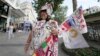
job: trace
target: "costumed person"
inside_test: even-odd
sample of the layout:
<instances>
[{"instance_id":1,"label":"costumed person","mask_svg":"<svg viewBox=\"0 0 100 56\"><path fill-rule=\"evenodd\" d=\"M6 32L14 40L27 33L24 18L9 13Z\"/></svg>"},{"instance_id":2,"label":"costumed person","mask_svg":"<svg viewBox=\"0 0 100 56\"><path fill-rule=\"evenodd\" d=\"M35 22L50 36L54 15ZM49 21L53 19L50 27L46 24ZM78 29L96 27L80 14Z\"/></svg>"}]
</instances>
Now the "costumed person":
<instances>
[{"instance_id":1,"label":"costumed person","mask_svg":"<svg viewBox=\"0 0 100 56\"><path fill-rule=\"evenodd\" d=\"M50 13L47 13L50 12L51 8L50 10L50 4L45 4L47 5L43 6L39 13L39 17L38 17L37 21L33 27L31 32L30 32L29 36L25 45L25 51L27 54L29 50L30 56L58 56L58 25L57 21L51 20L50 17ZM48 10L49 8L49 11Z\"/></svg>"}]
</instances>

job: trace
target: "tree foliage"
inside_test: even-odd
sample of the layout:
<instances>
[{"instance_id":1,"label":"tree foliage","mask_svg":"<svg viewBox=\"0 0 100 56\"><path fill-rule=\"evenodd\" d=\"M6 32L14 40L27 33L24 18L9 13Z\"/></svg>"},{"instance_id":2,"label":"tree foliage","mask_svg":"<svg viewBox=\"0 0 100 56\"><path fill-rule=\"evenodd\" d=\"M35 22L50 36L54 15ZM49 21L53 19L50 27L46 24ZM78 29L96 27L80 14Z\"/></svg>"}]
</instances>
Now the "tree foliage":
<instances>
[{"instance_id":1,"label":"tree foliage","mask_svg":"<svg viewBox=\"0 0 100 56\"><path fill-rule=\"evenodd\" d=\"M55 18L54 19L58 21L60 23L61 23L66 19L67 7L68 6L59 6L57 10L54 12Z\"/></svg>"},{"instance_id":2,"label":"tree foliage","mask_svg":"<svg viewBox=\"0 0 100 56\"><path fill-rule=\"evenodd\" d=\"M53 3L54 7L53 8L53 12L57 10L60 4L63 4L61 3L65 0L34 0L33 6L34 6L37 12L40 10L41 6L43 6L46 2L51 3Z\"/></svg>"}]
</instances>

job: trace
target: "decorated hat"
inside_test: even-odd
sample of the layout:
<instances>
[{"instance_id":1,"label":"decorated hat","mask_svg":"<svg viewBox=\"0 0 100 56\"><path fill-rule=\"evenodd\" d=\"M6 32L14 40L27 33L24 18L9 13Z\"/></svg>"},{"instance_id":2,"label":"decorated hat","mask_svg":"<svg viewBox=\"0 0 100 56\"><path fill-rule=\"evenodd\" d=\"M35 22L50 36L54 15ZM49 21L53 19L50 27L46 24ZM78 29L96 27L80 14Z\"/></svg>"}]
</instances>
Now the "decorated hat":
<instances>
[{"instance_id":1,"label":"decorated hat","mask_svg":"<svg viewBox=\"0 0 100 56\"><path fill-rule=\"evenodd\" d=\"M45 5L41 7L40 12L47 12L48 15L51 15L53 10L52 9L52 4L46 3Z\"/></svg>"}]
</instances>

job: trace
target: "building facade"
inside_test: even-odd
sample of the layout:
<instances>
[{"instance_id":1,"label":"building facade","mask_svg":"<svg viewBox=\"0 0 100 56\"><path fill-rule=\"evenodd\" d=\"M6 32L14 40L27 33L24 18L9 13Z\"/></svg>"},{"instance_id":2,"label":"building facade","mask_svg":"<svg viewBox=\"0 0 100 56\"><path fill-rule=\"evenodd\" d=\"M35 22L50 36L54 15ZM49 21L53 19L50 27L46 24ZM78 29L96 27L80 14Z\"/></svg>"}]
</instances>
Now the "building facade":
<instances>
[{"instance_id":1,"label":"building facade","mask_svg":"<svg viewBox=\"0 0 100 56\"><path fill-rule=\"evenodd\" d=\"M85 18L87 23L88 29L88 33L85 35L88 40L93 40L99 42L100 42L100 7L98 6L94 6L94 7L87 9L83 12L85 13Z\"/></svg>"},{"instance_id":2,"label":"building facade","mask_svg":"<svg viewBox=\"0 0 100 56\"><path fill-rule=\"evenodd\" d=\"M25 26L22 27L25 28L29 29L31 25L35 24L33 22L37 21L36 17L37 19L37 16L36 11L34 9L31 2L28 2L26 1L20 4L22 5L20 6L21 8L24 12L26 16L20 18L19 23Z\"/></svg>"},{"instance_id":3,"label":"building facade","mask_svg":"<svg viewBox=\"0 0 100 56\"><path fill-rule=\"evenodd\" d=\"M8 7L6 19L6 27L9 27L9 23L12 23L17 24L16 19L20 19L20 18L25 16L25 13L21 10L20 5L21 4L20 1L22 0L1 0L2 2L3 3L7 5Z\"/></svg>"},{"instance_id":4,"label":"building facade","mask_svg":"<svg viewBox=\"0 0 100 56\"><path fill-rule=\"evenodd\" d=\"M2 22L4 22L3 20L4 20L3 18L2 20L1 17L5 18L5 21L4 25L6 23L6 27L8 27L10 23L18 24L19 25L21 23L29 22L29 23L33 24L34 21L36 21L36 16L37 16L35 11L33 7L31 2L25 1L23 0L23 3L22 0L0 0L0 20Z\"/></svg>"},{"instance_id":5,"label":"building facade","mask_svg":"<svg viewBox=\"0 0 100 56\"><path fill-rule=\"evenodd\" d=\"M26 16L24 17L24 21L28 21L27 20L31 21L31 23L34 21L36 21L37 15L37 14L34 8L33 7L31 2L26 2L28 1L24 2L21 4L21 8L24 12Z\"/></svg>"},{"instance_id":6,"label":"building facade","mask_svg":"<svg viewBox=\"0 0 100 56\"><path fill-rule=\"evenodd\" d=\"M7 18L9 10L9 5L5 3L0 0L0 29L1 31L4 26L5 28L5 24L3 23L6 23Z\"/></svg>"}]
</instances>

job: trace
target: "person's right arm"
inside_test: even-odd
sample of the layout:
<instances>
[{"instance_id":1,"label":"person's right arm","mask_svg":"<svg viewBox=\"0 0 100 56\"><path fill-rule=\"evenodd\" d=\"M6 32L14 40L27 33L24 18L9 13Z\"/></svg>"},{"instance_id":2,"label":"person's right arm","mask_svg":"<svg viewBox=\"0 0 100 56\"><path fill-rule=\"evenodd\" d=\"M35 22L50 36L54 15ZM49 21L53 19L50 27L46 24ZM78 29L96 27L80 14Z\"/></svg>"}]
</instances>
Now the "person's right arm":
<instances>
[{"instance_id":1,"label":"person's right arm","mask_svg":"<svg viewBox=\"0 0 100 56\"><path fill-rule=\"evenodd\" d=\"M32 30L29 34L28 38L25 44L25 52L27 52L29 47L32 40Z\"/></svg>"}]
</instances>

